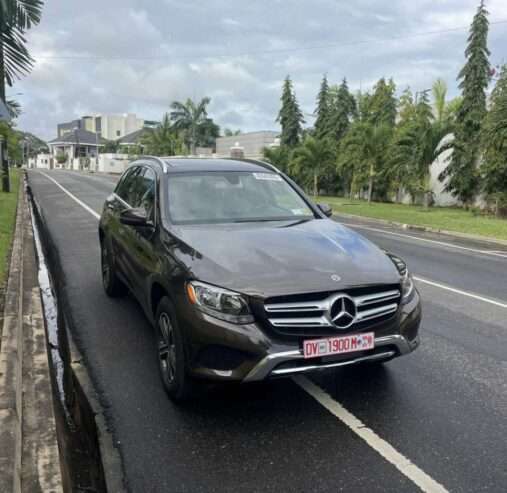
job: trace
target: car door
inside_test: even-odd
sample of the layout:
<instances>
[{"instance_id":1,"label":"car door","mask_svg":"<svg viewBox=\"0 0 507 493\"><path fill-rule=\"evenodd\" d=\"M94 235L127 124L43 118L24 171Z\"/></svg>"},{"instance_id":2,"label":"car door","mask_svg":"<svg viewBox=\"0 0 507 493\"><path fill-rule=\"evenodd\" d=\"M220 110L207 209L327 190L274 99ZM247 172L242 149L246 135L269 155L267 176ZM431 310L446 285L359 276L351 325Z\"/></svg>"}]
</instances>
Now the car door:
<instances>
[{"instance_id":1,"label":"car door","mask_svg":"<svg viewBox=\"0 0 507 493\"><path fill-rule=\"evenodd\" d=\"M116 268L124 281L131 290L133 283L126 260L126 257L133 241L131 227L121 223L120 217L122 212L127 209L132 207L132 201L135 197L135 193L138 177L143 169L141 166L132 166L125 174L112 195L106 202L106 208L111 209L111 219L109 229L111 232L111 245L114 257Z\"/></svg>"},{"instance_id":2,"label":"car door","mask_svg":"<svg viewBox=\"0 0 507 493\"><path fill-rule=\"evenodd\" d=\"M125 238L127 247L124 251L124 265L131 284L131 289L141 303L145 304L149 283L149 278L156 270L158 265L155 244L158 225L157 180L157 176L154 170L148 166L143 166L135 178L136 182L129 197L131 207L144 209L149 222L147 227L126 226Z\"/></svg>"}]
</instances>

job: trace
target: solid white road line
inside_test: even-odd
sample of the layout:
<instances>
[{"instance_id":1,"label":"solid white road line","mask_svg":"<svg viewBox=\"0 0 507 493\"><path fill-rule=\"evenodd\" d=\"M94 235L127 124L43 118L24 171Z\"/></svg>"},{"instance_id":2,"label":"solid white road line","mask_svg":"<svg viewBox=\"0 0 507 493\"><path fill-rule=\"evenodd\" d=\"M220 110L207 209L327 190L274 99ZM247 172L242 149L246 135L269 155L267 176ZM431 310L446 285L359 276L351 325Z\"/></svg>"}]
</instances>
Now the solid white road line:
<instances>
[{"instance_id":1,"label":"solid white road line","mask_svg":"<svg viewBox=\"0 0 507 493\"><path fill-rule=\"evenodd\" d=\"M507 252L504 252L492 250L484 250L461 246L446 242L424 238L406 234L393 232L384 230L384 229L367 226L360 224L342 222L343 225L382 233L388 235L411 239L415 240L439 245L470 252L483 254L503 258L507 258Z\"/></svg>"},{"instance_id":2,"label":"solid white road line","mask_svg":"<svg viewBox=\"0 0 507 493\"><path fill-rule=\"evenodd\" d=\"M303 376L294 376L293 381L342 422L353 432L361 438L371 447L376 451L386 460L395 466L399 471L420 488L423 492L434 493L443 493L447 492L446 488L432 478L408 459L400 453L386 441L380 437L329 395L322 389L307 378Z\"/></svg>"},{"instance_id":3,"label":"solid white road line","mask_svg":"<svg viewBox=\"0 0 507 493\"><path fill-rule=\"evenodd\" d=\"M45 173L41 171L38 172L43 175L55 184L65 193L70 197L82 207L90 213L97 219L100 219L100 215L87 205L57 182L57 181L50 176Z\"/></svg>"},{"instance_id":4,"label":"solid white road line","mask_svg":"<svg viewBox=\"0 0 507 493\"><path fill-rule=\"evenodd\" d=\"M503 308L507 308L507 303L489 298L473 293L454 288L440 283L421 278L413 275L413 279L419 282L458 294L471 298L494 305Z\"/></svg>"}]
</instances>

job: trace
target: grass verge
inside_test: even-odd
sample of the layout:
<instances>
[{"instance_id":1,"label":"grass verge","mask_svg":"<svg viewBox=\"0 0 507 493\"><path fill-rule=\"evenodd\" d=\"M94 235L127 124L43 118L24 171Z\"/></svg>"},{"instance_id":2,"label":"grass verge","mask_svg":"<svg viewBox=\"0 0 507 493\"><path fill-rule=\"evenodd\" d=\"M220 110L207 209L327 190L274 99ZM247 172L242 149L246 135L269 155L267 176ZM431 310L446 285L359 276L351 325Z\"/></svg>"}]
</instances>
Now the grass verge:
<instances>
[{"instance_id":1,"label":"grass verge","mask_svg":"<svg viewBox=\"0 0 507 493\"><path fill-rule=\"evenodd\" d=\"M16 209L19 187L19 181L21 174L19 170L15 169L10 169L11 185L11 193L3 193L0 186L0 292L2 291L6 278L8 266L8 256L10 249L15 226L16 214Z\"/></svg>"},{"instance_id":2,"label":"grass verge","mask_svg":"<svg viewBox=\"0 0 507 493\"><path fill-rule=\"evenodd\" d=\"M325 202L332 206L334 213L344 213L413 225L476 235L492 238L507 240L507 220L495 218L491 216L477 215L459 208L449 207L434 207L426 209L419 206L374 202L370 204L364 201L335 197L322 196L317 199L321 202Z\"/></svg>"}]
</instances>

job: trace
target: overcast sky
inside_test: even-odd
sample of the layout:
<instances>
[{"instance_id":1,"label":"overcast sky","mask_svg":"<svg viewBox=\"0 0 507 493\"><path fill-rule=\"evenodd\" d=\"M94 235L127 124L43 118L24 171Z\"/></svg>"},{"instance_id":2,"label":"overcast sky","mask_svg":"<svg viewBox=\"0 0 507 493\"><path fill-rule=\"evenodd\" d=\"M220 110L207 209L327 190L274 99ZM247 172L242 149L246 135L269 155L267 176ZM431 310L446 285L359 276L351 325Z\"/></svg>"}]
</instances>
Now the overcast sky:
<instances>
[{"instance_id":1,"label":"overcast sky","mask_svg":"<svg viewBox=\"0 0 507 493\"><path fill-rule=\"evenodd\" d=\"M160 120L172 101L209 96L212 100L209 113L220 126L248 131L279 128L275 122L283 78L289 73L294 82L298 99L305 113L312 114L322 74L326 72L331 83L336 83L346 76L353 90L368 89L382 76L393 77L400 92L408 85L415 91L429 88L436 77L447 80L450 97L457 94L456 75L463 63L467 29L452 30L470 25L479 0L346 0L85 0L46 0L41 23L28 34L29 48L36 59L34 71L7 92L21 102L24 111L18 126L45 139L56 137L56 123L98 112L135 112L142 118ZM492 64L507 61L507 23L491 25L489 41ZM489 0L490 22L507 21L507 0Z\"/></svg>"}]
</instances>

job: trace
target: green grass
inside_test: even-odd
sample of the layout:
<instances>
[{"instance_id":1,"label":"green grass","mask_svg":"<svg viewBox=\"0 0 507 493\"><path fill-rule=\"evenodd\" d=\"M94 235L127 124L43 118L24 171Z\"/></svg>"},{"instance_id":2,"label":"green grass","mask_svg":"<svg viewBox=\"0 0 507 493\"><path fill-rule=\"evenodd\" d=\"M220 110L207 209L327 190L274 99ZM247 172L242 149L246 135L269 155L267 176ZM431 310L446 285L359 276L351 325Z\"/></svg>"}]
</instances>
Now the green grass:
<instances>
[{"instance_id":1,"label":"green grass","mask_svg":"<svg viewBox=\"0 0 507 493\"><path fill-rule=\"evenodd\" d=\"M345 213L397 222L407 224L427 227L500 239L507 240L507 220L496 218L492 216L478 215L460 208L446 207L433 207L428 209L418 206L384 203L368 203L363 201L337 197L319 197L317 201L330 203L335 213Z\"/></svg>"},{"instance_id":2,"label":"green grass","mask_svg":"<svg viewBox=\"0 0 507 493\"><path fill-rule=\"evenodd\" d=\"M8 261L7 256L9 252L15 225L16 208L19 186L19 181L21 173L17 170L11 168L10 172L11 180L11 193L6 193L2 192L0 183L0 289L4 284L8 266Z\"/></svg>"}]
</instances>

